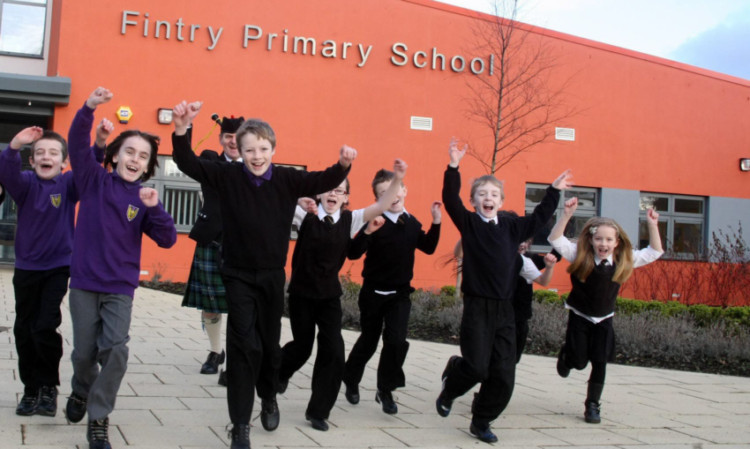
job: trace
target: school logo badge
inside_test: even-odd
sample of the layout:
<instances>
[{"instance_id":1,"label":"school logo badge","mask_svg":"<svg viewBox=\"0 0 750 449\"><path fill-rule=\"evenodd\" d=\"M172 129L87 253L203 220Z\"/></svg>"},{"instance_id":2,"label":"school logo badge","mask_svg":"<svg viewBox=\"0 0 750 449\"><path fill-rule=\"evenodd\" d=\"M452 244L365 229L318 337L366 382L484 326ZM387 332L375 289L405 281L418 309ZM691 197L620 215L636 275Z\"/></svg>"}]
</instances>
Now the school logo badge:
<instances>
[{"instance_id":1,"label":"school logo badge","mask_svg":"<svg viewBox=\"0 0 750 449\"><path fill-rule=\"evenodd\" d=\"M50 197L51 203L53 207L58 208L60 207L61 203L61 194L51 194Z\"/></svg>"},{"instance_id":2,"label":"school logo badge","mask_svg":"<svg viewBox=\"0 0 750 449\"><path fill-rule=\"evenodd\" d=\"M129 204L127 212L127 217L128 221L133 221L136 217L139 211L139 208L130 204Z\"/></svg>"}]
</instances>

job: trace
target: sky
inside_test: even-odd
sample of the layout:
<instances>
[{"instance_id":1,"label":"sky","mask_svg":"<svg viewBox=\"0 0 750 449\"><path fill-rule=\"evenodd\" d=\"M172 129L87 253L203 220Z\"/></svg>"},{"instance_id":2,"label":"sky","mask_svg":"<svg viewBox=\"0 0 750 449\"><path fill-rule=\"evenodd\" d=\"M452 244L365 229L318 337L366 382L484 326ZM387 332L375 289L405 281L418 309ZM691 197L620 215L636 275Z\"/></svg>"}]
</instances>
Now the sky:
<instances>
[{"instance_id":1,"label":"sky","mask_svg":"<svg viewBox=\"0 0 750 449\"><path fill-rule=\"evenodd\" d=\"M680 62L750 80L750 0L519 0L518 21ZM441 2L489 13L493 12L494 0L437 0Z\"/></svg>"}]
</instances>

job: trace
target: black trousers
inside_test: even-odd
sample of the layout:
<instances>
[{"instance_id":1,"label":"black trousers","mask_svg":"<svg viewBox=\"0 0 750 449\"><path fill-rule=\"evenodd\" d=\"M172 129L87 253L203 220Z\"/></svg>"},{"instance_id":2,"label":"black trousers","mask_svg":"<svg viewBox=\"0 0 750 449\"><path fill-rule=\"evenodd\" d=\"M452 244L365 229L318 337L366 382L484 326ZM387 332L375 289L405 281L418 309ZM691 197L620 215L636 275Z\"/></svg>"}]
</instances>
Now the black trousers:
<instances>
[{"instance_id":1,"label":"black trousers","mask_svg":"<svg viewBox=\"0 0 750 449\"><path fill-rule=\"evenodd\" d=\"M230 419L233 424L249 424L253 407L255 389L261 398L270 399L274 397L278 387L278 372L281 362L280 336L285 274L283 269L271 270L242 271L226 269L223 278L227 294L228 309L227 330L227 400Z\"/></svg>"},{"instance_id":2,"label":"black trousers","mask_svg":"<svg viewBox=\"0 0 750 449\"><path fill-rule=\"evenodd\" d=\"M390 295L381 295L368 288L362 288L359 298L360 320L361 333L350 353L345 365L344 382L349 385L358 385L362 378L366 364L376 351L381 334L383 342L377 373L377 388L382 391L391 391L399 387L405 386L405 375L403 371L403 364L405 360L409 345L406 340L411 304L409 297L410 291L406 289Z\"/></svg>"},{"instance_id":3,"label":"black trousers","mask_svg":"<svg viewBox=\"0 0 750 449\"><path fill-rule=\"evenodd\" d=\"M59 365L63 352L62 337L57 330L62 320L60 308L62 300L67 291L69 275L69 267L65 266L43 271L15 269L13 280L15 295L15 305L16 317L14 325L14 333L18 357L19 375L27 392L32 392L43 386L59 386Z\"/></svg>"},{"instance_id":4,"label":"black trousers","mask_svg":"<svg viewBox=\"0 0 750 449\"><path fill-rule=\"evenodd\" d=\"M320 299L307 298L296 295L289 295L289 314L293 339L282 348L282 360L279 379L288 379L305 364L311 355L315 336L315 327L318 327L317 340L318 344L312 378L312 392L306 414L314 418L327 419L336 401L341 385L345 359L345 348L341 330L342 311L340 297Z\"/></svg>"},{"instance_id":5,"label":"black trousers","mask_svg":"<svg viewBox=\"0 0 750 449\"><path fill-rule=\"evenodd\" d=\"M529 331L529 320L516 320L515 324L516 328L516 363L520 362L523 353L527 342Z\"/></svg>"},{"instance_id":6,"label":"black trousers","mask_svg":"<svg viewBox=\"0 0 750 449\"><path fill-rule=\"evenodd\" d=\"M466 393L478 383L481 383L481 388L473 403L472 410L474 423L487 424L498 417L506 407L512 395L515 381L516 347L516 339L514 313L511 302L465 295L460 335L460 345L462 357L458 358L449 371L443 393L446 399L452 400Z\"/></svg>"}]
</instances>

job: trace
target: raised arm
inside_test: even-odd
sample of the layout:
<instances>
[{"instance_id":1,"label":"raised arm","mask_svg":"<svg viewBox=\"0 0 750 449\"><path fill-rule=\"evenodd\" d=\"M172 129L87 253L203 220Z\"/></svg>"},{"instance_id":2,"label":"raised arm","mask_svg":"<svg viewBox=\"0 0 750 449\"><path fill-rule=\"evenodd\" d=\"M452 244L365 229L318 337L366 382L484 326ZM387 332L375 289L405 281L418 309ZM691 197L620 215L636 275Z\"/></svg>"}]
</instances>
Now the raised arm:
<instances>
[{"instance_id":1,"label":"raised arm","mask_svg":"<svg viewBox=\"0 0 750 449\"><path fill-rule=\"evenodd\" d=\"M533 280L540 285L545 287L548 286L551 279L553 275L554 269L557 259L551 252L544 256L545 269L537 279Z\"/></svg>"},{"instance_id":2,"label":"raised arm","mask_svg":"<svg viewBox=\"0 0 750 449\"><path fill-rule=\"evenodd\" d=\"M468 147L466 144L460 149L457 141L454 137L449 144L449 164L444 174L442 197L443 203L448 214L459 231L462 232L463 224L461 217L466 210L460 198L461 178L458 169L458 165L460 161L466 154Z\"/></svg>"},{"instance_id":3,"label":"raised arm","mask_svg":"<svg viewBox=\"0 0 750 449\"><path fill-rule=\"evenodd\" d=\"M565 201L562 215L560 216L551 230L548 239L551 242L563 236L565 228L572 217L577 208L578 200L576 196Z\"/></svg>"},{"instance_id":4,"label":"raised arm","mask_svg":"<svg viewBox=\"0 0 750 449\"><path fill-rule=\"evenodd\" d=\"M43 130L39 127L29 127L22 130L12 138L10 143L0 156L0 182L4 183L7 188L16 201L22 201L24 194L27 190L29 183L28 179L22 175L22 162L20 156L20 151L23 146L30 144L42 136Z\"/></svg>"},{"instance_id":5,"label":"raised arm","mask_svg":"<svg viewBox=\"0 0 750 449\"><path fill-rule=\"evenodd\" d=\"M368 222L381 214L390 207L390 206L396 199L403 182L407 169L407 165L402 159L396 159L393 166L393 170L395 177L387 189L376 202L364 209L363 218L363 222Z\"/></svg>"},{"instance_id":6,"label":"raised arm","mask_svg":"<svg viewBox=\"0 0 750 449\"><path fill-rule=\"evenodd\" d=\"M215 186L216 180L221 176L215 162L200 159L195 153L191 147L191 135L190 128L194 119L200 111L202 104L200 101L189 103L183 101L174 106L173 111L173 123L175 128L172 138L173 149L172 156L179 169L188 176L202 184L206 183L211 186Z\"/></svg>"},{"instance_id":7,"label":"raised arm","mask_svg":"<svg viewBox=\"0 0 750 449\"><path fill-rule=\"evenodd\" d=\"M659 215L654 208L649 208L647 212L647 224L649 236L649 246L653 249L663 254L663 249L658 226L658 221Z\"/></svg>"}]
</instances>

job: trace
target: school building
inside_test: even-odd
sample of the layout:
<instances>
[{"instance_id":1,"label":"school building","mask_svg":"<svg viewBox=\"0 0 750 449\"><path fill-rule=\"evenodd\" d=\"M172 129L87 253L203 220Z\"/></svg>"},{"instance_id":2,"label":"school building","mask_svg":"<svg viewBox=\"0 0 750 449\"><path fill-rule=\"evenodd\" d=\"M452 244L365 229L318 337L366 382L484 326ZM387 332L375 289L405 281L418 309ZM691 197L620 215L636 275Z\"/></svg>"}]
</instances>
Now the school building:
<instances>
[{"instance_id":1,"label":"school building","mask_svg":"<svg viewBox=\"0 0 750 449\"><path fill-rule=\"evenodd\" d=\"M97 85L112 89L115 98L98 109L95 116L118 120L116 132L135 127L161 135L159 174L152 181L181 231L175 248L164 250L144 238L142 277L186 281L195 243L186 236L200 206L197 184L180 173L171 160L169 110L180 100L205 102L193 132L195 143L205 138L198 148L218 148L218 130L210 115L264 118L274 127L279 141L273 162L318 170L335 163L342 143L360 151L350 175L352 208L366 207L374 200L369 182L377 169L391 166L395 157L408 161L406 209L429 227L431 202L440 198L450 139L456 137L482 152L493 145L491 128L469 113L476 102L472 91L500 71L500 55L476 45L478 32L495 18L430 0L271 0L207 2L194 0L117 0L102 2L75 0L0 0L0 142L5 146L19 129L36 124L66 134L74 114ZM565 106L573 113L545 124L551 137L516 156L495 174L505 182L505 209L528 213L540 198L540 192L565 169L572 168L580 205L574 226L594 215L612 216L623 225L637 246L647 241L643 224L646 205L655 204L661 215L661 232L675 261L709 242L714 232L744 225L744 240L750 240L750 81L548 30L516 24L530 48L544 44L556 61L547 83L564 87ZM417 255L414 286L427 288L454 284L450 255L459 235L445 213L440 243L434 256ZM15 204L6 199L0 215L0 258L9 264L14 260ZM478 158L466 157L462 163L462 196L468 208L470 180L488 172ZM565 292L570 288L566 273L559 269L551 286ZM343 271L359 281L362 261L346 262ZM543 250L542 235L535 246Z\"/></svg>"}]
</instances>

